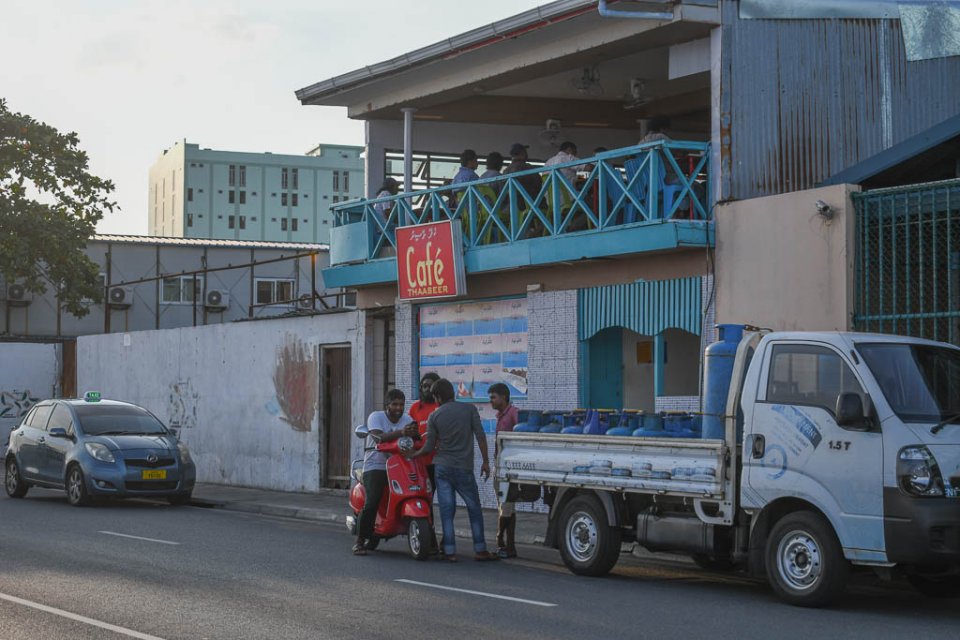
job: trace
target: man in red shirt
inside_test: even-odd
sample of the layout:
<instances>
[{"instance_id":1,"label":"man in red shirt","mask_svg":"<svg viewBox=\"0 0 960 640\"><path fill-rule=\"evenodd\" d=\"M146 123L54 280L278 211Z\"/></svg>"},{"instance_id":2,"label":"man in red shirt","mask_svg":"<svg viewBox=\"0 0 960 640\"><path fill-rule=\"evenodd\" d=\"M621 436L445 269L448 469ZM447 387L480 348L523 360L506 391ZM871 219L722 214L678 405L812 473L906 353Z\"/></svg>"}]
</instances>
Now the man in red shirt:
<instances>
[{"instance_id":1,"label":"man in red shirt","mask_svg":"<svg viewBox=\"0 0 960 640\"><path fill-rule=\"evenodd\" d=\"M431 391L433 383L440 379L439 374L432 372L428 372L421 377L419 391L419 400L413 403L409 410L408 414L417 424L421 438L425 438L427 429L427 421L430 414L440 406L437 402ZM431 485L431 491L435 492L436 488L435 471L433 460L436 450L424 457ZM436 540L435 531L431 531L431 547L433 551L440 552ZM431 521L435 522L433 511L433 495L431 492Z\"/></svg>"},{"instance_id":2,"label":"man in red shirt","mask_svg":"<svg viewBox=\"0 0 960 640\"><path fill-rule=\"evenodd\" d=\"M499 512L497 537L498 555L502 558L513 558L517 556L515 544L515 535L516 517L513 500L507 499L498 504ZM496 432L512 431L518 420L518 410L510 401L510 392L509 387L502 383L495 383L489 387L488 391L491 407L497 411L497 417Z\"/></svg>"}]
</instances>

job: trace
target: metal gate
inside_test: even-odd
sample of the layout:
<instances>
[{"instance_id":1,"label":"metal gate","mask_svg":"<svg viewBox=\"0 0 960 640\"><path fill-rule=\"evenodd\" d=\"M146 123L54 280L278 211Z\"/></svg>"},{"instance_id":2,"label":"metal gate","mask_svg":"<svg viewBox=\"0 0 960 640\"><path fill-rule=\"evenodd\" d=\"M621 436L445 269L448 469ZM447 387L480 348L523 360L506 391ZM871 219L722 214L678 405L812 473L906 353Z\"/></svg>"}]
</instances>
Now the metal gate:
<instances>
[{"instance_id":1,"label":"metal gate","mask_svg":"<svg viewBox=\"0 0 960 640\"><path fill-rule=\"evenodd\" d=\"M960 189L960 180L948 181L866 191L854 195L857 222L854 326L856 330L915 336L960 344Z\"/></svg>"},{"instance_id":2,"label":"metal gate","mask_svg":"<svg viewBox=\"0 0 960 640\"><path fill-rule=\"evenodd\" d=\"M324 456L322 474L324 486L331 488L348 488L351 462L352 427L351 422L351 347L323 348L322 355L323 377L323 428L321 433Z\"/></svg>"}]
</instances>

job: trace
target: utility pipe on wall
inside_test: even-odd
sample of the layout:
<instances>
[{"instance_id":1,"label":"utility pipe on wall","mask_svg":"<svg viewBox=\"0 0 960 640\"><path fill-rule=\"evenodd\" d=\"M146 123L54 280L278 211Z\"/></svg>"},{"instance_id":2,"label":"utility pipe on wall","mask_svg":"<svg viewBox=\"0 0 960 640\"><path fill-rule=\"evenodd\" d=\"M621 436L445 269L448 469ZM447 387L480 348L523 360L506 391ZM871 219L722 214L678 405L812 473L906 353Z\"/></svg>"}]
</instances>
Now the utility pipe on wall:
<instances>
[{"instance_id":1,"label":"utility pipe on wall","mask_svg":"<svg viewBox=\"0 0 960 640\"><path fill-rule=\"evenodd\" d=\"M404 119L403 141L404 155L403 172L404 170L403 193L410 193L412 190L412 150L413 116L417 108L406 107L401 109ZM408 224L413 221L404 220L403 223Z\"/></svg>"},{"instance_id":2,"label":"utility pipe on wall","mask_svg":"<svg viewBox=\"0 0 960 640\"><path fill-rule=\"evenodd\" d=\"M674 19L674 14L672 11L666 12L634 11L613 10L608 7L608 0L599 0L598 10L601 17L618 18L629 18L651 20L662 20L669 21Z\"/></svg>"}]
</instances>

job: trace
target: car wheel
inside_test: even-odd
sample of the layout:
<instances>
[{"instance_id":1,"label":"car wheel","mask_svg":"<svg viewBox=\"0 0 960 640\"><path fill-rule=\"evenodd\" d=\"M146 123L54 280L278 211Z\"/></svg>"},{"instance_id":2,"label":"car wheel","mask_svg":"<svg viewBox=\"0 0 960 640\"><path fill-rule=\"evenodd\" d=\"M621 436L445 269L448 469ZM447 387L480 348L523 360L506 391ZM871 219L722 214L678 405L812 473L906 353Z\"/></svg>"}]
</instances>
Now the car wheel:
<instances>
[{"instance_id":1,"label":"car wheel","mask_svg":"<svg viewBox=\"0 0 960 640\"><path fill-rule=\"evenodd\" d=\"M171 505L176 506L186 506L191 504L192 497L192 493L187 493L183 494L177 494L168 496L168 500Z\"/></svg>"},{"instance_id":2,"label":"car wheel","mask_svg":"<svg viewBox=\"0 0 960 640\"><path fill-rule=\"evenodd\" d=\"M616 565L621 549L621 532L619 528L608 526L605 508L596 496L590 495L580 495L571 500L563 510L559 523L561 533L560 546L561 557L569 570L576 574L595 577L607 574Z\"/></svg>"},{"instance_id":3,"label":"car wheel","mask_svg":"<svg viewBox=\"0 0 960 640\"><path fill-rule=\"evenodd\" d=\"M75 464L68 469L66 486L68 501L72 506L85 506L90 504L91 498L88 492L84 476L80 466Z\"/></svg>"},{"instance_id":4,"label":"car wheel","mask_svg":"<svg viewBox=\"0 0 960 640\"><path fill-rule=\"evenodd\" d=\"M29 487L23 479L20 473L19 467L15 458L11 456L7 461L5 467L5 488L8 496L12 498L23 498L26 494Z\"/></svg>"},{"instance_id":5,"label":"car wheel","mask_svg":"<svg viewBox=\"0 0 960 640\"><path fill-rule=\"evenodd\" d=\"M849 574L849 567L832 527L821 515L810 511L800 511L786 516L776 523L771 532L766 544L766 570L769 583L780 598L789 604L806 607L818 607L826 605L843 591Z\"/></svg>"}]
</instances>

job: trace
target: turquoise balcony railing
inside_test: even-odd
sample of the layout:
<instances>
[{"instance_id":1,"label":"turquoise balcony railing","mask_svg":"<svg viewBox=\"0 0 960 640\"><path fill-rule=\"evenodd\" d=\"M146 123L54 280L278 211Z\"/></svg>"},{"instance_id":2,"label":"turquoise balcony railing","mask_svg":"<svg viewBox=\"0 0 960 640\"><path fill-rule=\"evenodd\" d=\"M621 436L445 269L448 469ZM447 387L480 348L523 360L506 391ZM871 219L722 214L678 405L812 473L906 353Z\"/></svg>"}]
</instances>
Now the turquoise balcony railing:
<instances>
[{"instance_id":1,"label":"turquoise balcony railing","mask_svg":"<svg viewBox=\"0 0 960 640\"><path fill-rule=\"evenodd\" d=\"M334 206L334 252L338 253L335 240L365 237L368 246L365 255L339 255L347 261L382 258L388 247L395 247L395 227L445 220L460 220L466 249L498 244L511 243L538 237L553 237L588 231L602 231L626 225L668 220L711 220L711 208L707 197L709 180L709 146L703 143L665 140L606 152L593 157L472 182L386 197L348 202ZM531 181L540 188L530 190Z\"/></svg>"}]
</instances>

